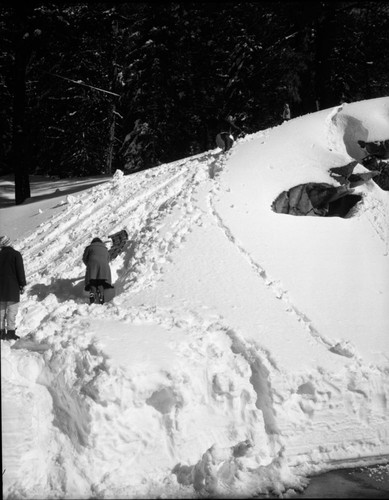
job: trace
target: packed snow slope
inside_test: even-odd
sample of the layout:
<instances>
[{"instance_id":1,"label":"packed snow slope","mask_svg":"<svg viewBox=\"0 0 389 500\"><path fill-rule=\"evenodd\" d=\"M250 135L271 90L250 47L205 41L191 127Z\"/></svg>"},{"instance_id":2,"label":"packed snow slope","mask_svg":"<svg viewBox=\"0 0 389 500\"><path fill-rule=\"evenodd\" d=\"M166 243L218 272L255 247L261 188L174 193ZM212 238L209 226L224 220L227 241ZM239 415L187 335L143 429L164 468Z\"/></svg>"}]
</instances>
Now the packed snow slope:
<instances>
[{"instance_id":1,"label":"packed snow slope","mask_svg":"<svg viewBox=\"0 0 389 500\"><path fill-rule=\"evenodd\" d=\"M49 211L40 226L20 235L14 246L23 253L28 282L18 318L18 333L43 345L34 349L1 341L4 498L116 498L250 496L271 492L282 495L305 487L308 475L345 465L387 463L389 454L389 357L389 195L371 180L354 189L363 198L347 217L303 217L274 213L270 205L281 192L304 182L340 184L329 175L329 169L365 156L356 141L389 139L389 98L380 98L316 112L239 139L228 153L215 150L124 177L119 170L107 181L66 198L52 216ZM103 238L125 228L131 237L122 254L112 262L117 297L105 305L89 305L84 289L82 251L94 236Z\"/></svg>"}]
</instances>

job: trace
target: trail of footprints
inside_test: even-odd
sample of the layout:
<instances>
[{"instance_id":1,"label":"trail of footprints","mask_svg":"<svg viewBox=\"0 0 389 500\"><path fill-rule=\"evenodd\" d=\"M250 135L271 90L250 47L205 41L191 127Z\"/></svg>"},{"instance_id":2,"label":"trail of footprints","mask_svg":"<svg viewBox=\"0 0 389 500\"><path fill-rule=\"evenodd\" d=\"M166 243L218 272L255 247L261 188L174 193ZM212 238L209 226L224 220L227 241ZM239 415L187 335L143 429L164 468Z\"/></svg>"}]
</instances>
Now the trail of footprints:
<instances>
[{"instance_id":1,"label":"trail of footprints","mask_svg":"<svg viewBox=\"0 0 389 500\"><path fill-rule=\"evenodd\" d=\"M296 318L304 327L313 338L327 349L335 354L350 357L354 356L352 347L346 346L340 346L318 332L310 319L291 302L287 291L283 288L281 283L272 279L268 275L265 269L253 259L247 250L239 244L229 228L225 225L223 220L216 209L214 199L216 193L221 189L217 179L218 175L211 175L215 182L215 188L211 190L208 196L208 205L211 214L214 218L218 227L223 231L225 235L229 240L238 250L260 278L264 281L266 286L273 292L276 297L284 302L286 311L294 315ZM222 159L222 164L219 169L222 170L231 152Z\"/></svg>"}]
</instances>

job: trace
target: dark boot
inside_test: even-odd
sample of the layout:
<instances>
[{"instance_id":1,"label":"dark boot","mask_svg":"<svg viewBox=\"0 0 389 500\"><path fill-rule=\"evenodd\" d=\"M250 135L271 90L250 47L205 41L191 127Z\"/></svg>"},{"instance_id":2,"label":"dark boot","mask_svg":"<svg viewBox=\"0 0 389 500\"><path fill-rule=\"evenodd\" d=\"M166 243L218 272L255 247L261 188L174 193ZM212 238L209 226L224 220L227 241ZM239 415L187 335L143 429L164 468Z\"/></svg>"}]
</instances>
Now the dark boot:
<instances>
[{"instance_id":1,"label":"dark boot","mask_svg":"<svg viewBox=\"0 0 389 500\"><path fill-rule=\"evenodd\" d=\"M95 302L95 294L92 292L90 292L89 297L89 303L92 304Z\"/></svg>"},{"instance_id":2,"label":"dark boot","mask_svg":"<svg viewBox=\"0 0 389 500\"><path fill-rule=\"evenodd\" d=\"M7 338L5 329L2 329L0 330L1 340L6 340L6 338Z\"/></svg>"},{"instance_id":3,"label":"dark boot","mask_svg":"<svg viewBox=\"0 0 389 500\"><path fill-rule=\"evenodd\" d=\"M98 297L98 301L100 304L104 304L104 288L103 286L99 286L97 291Z\"/></svg>"},{"instance_id":4,"label":"dark boot","mask_svg":"<svg viewBox=\"0 0 389 500\"><path fill-rule=\"evenodd\" d=\"M16 336L15 330L8 330L6 335L6 339L9 340L16 340L21 338L17 335Z\"/></svg>"}]
</instances>

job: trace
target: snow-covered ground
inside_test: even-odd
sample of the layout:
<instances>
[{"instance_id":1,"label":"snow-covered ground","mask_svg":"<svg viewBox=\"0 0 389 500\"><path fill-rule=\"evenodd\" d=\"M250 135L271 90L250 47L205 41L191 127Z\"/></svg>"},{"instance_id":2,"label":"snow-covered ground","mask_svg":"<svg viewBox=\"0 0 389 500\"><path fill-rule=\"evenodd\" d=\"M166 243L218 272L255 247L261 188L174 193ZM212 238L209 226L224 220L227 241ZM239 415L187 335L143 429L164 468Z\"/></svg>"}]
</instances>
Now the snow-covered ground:
<instances>
[{"instance_id":1,"label":"snow-covered ground","mask_svg":"<svg viewBox=\"0 0 389 500\"><path fill-rule=\"evenodd\" d=\"M304 217L274 213L270 205L281 192L299 184L313 182L340 185L329 174L329 169L365 156L356 141L389 139L389 98L379 98L312 113L238 140L225 155L218 149L125 177L119 170L111 178L93 179L94 186L70 194L50 183L51 198L42 193L22 205L1 208L0 234L9 234L24 257L28 285L22 298L18 320L18 334L50 347L37 351L19 348L21 343L1 342L3 480L4 498L148 498L252 496L269 492L285 496L306 486L308 475L345 466L388 463L389 451L389 194L370 180L354 189L363 198L348 217ZM117 296L105 305L89 305L84 291L82 253L93 237L106 237L125 228L131 237L122 254L111 263ZM1 185L4 200L13 194L5 180Z\"/></svg>"}]
</instances>

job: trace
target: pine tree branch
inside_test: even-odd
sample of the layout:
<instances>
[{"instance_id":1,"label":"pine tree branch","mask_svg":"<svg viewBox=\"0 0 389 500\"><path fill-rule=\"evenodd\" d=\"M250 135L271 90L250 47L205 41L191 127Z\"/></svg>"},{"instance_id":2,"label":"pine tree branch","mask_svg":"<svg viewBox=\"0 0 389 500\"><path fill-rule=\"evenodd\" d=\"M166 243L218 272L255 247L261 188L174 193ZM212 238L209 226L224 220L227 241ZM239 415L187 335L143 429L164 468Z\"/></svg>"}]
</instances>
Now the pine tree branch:
<instances>
[{"instance_id":1,"label":"pine tree branch","mask_svg":"<svg viewBox=\"0 0 389 500\"><path fill-rule=\"evenodd\" d=\"M83 86L94 89L95 90L109 94L119 97L120 97L120 95L116 93L90 85L84 83L80 81L78 81L59 75L47 72L49 75L66 80L78 85Z\"/></svg>"}]
</instances>

